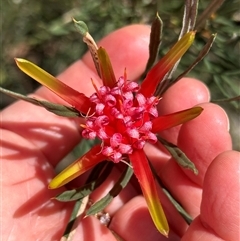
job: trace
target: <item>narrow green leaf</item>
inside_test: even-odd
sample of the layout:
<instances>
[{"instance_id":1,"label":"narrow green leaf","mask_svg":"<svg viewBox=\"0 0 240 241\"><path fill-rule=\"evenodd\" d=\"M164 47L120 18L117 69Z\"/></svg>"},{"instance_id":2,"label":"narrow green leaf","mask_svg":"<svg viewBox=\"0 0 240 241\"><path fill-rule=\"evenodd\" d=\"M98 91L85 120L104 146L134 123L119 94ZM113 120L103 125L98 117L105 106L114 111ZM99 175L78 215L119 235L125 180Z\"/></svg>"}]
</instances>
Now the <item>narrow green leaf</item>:
<instances>
[{"instance_id":1,"label":"narrow green leaf","mask_svg":"<svg viewBox=\"0 0 240 241\"><path fill-rule=\"evenodd\" d=\"M174 159L181 167L189 169L196 175L198 174L198 171L194 164L185 154L182 150L175 145L169 142L158 136L158 140L163 144L166 149L167 149Z\"/></svg>"},{"instance_id":2,"label":"narrow green leaf","mask_svg":"<svg viewBox=\"0 0 240 241\"><path fill-rule=\"evenodd\" d=\"M221 75L213 75L213 79L219 89L224 96L225 98L218 100L212 100L212 102L217 102L215 103L222 102L231 102L231 103L236 109L240 109L239 96L240 87L239 89L239 83L238 79L232 79L231 81L223 74ZM233 96L235 97L230 97Z\"/></svg>"},{"instance_id":3,"label":"narrow green leaf","mask_svg":"<svg viewBox=\"0 0 240 241\"><path fill-rule=\"evenodd\" d=\"M128 183L130 180L133 174L133 172L132 167L128 166L114 186L107 195L97 202L90 207L86 213L86 216L98 214L96 213L103 211L106 207L113 199L115 197L121 192L123 188L125 188Z\"/></svg>"},{"instance_id":4,"label":"narrow green leaf","mask_svg":"<svg viewBox=\"0 0 240 241\"><path fill-rule=\"evenodd\" d=\"M239 76L240 74L240 69L235 69L231 70L225 71L224 75L227 76Z\"/></svg>"},{"instance_id":5,"label":"narrow green leaf","mask_svg":"<svg viewBox=\"0 0 240 241\"><path fill-rule=\"evenodd\" d=\"M238 101L240 100L240 95L238 96L234 96L236 97L222 99L212 100L211 102L217 103L221 102L225 102Z\"/></svg>"},{"instance_id":6,"label":"narrow green leaf","mask_svg":"<svg viewBox=\"0 0 240 241\"><path fill-rule=\"evenodd\" d=\"M63 105L53 103L41 100L39 100L35 98L25 96L18 93L13 92L0 87L0 92L4 93L7 95L20 100L24 100L25 101L44 108L50 112L51 112L57 115L67 117L77 117L81 116L80 112L74 108Z\"/></svg>"},{"instance_id":7,"label":"narrow green leaf","mask_svg":"<svg viewBox=\"0 0 240 241\"><path fill-rule=\"evenodd\" d=\"M113 162L107 162L107 164L105 163L100 163L98 164L103 164L105 165L101 165L97 166L94 168L90 178L93 181L88 182L83 186L77 189L69 190L66 191L58 195L53 199L63 202L75 201L83 198L89 195L98 187L103 183L111 172L114 165L113 166ZM103 166L107 166L105 168L102 172ZM101 176L100 174L101 172Z\"/></svg>"},{"instance_id":8,"label":"narrow green leaf","mask_svg":"<svg viewBox=\"0 0 240 241\"><path fill-rule=\"evenodd\" d=\"M76 189L69 190L62 193L58 195L53 199L55 199L59 201L64 202L75 201L84 198L84 197L89 195L94 190L94 186L96 189L97 185L96 181L94 181L90 183L83 186L83 187Z\"/></svg>"},{"instance_id":9,"label":"narrow green leaf","mask_svg":"<svg viewBox=\"0 0 240 241\"><path fill-rule=\"evenodd\" d=\"M95 203L87 210L86 215L87 216L93 215L97 214L97 213L102 211L110 204L114 197L109 193L100 200Z\"/></svg>"},{"instance_id":10,"label":"narrow green leaf","mask_svg":"<svg viewBox=\"0 0 240 241\"><path fill-rule=\"evenodd\" d=\"M67 225L65 229L64 233L61 239L61 241L69 241L71 240L74 233L74 231L77 227L77 222L76 222L84 212L88 203L89 199L89 197L88 196L83 199L79 200L75 203L74 207Z\"/></svg>"}]
</instances>

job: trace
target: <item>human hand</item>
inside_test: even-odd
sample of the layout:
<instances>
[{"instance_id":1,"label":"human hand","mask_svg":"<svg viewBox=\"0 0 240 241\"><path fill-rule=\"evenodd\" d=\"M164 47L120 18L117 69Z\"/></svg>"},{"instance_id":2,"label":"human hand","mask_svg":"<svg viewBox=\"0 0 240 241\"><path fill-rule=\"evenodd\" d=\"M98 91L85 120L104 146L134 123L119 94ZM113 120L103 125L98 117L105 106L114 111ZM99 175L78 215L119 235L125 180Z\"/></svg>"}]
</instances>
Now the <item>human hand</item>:
<instances>
[{"instance_id":1,"label":"human hand","mask_svg":"<svg viewBox=\"0 0 240 241\"><path fill-rule=\"evenodd\" d=\"M177 212L160 191L160 196L170 225L171 231L168 240L192 240L237 240L239 236L239 152L231 151L231 140L228 131L228 120L224 111L216 105L208 103L209 95L207 88L200 82L194 79L184 78L168 90L159 104L159 114L166 114L201 104L204 110L200 116L180 127L176 127L161 133L163 137L177 144L196 165L199 171L199 175L195 176L189 171L183 170L172 160L168 161L170 157L160 151L147 146L147 152L167 187L195 219L189 228ZM1 123L2 151L2 234L3 240L59 240L67 223L72 209L72 205L58 202L50 199L65 189L51 190L47 189L48 182L55 176L54 167L81 139L81 131L78 121L56 116L39 107L19 101L2 111ZM158 233L152 222L144 199L138 192L134 185L130 183L110 205L106 210L112 218L109 228L126 240L132 241L163 240L167 239ZM125 67L127 68L128 78L132 80L138 79L145 66L148 55L148 48L149 28L145 26L135 25L118 30L101 41L99 45L106 47L111 59L116 76L121 76ZM81 61L76 62L60 75L59 79L83 93L89 95L94 91L90 79L98 80L90 55L86 54ZM72 240L115 240L111 232L94 217L87 217L81 221ZM109 178L90 198L95 201L105 194L120 171L116 168ZM59 98L42 86L33 95L53 102L64 103Z\"/></svg>"}]
</instances>

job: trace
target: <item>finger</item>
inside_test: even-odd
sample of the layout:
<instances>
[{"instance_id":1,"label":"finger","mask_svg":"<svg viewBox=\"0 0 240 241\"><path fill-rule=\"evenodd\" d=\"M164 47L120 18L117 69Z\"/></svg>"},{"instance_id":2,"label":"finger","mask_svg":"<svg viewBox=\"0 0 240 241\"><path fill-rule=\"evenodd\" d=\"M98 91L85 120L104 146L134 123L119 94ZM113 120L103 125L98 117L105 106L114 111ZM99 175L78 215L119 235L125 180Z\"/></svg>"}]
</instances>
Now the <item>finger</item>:
<instances>
[{"instance_id":1,"label":"finger","mask_svg":"<svg viewBox=\"0 0 240 241\"><path fill-rule=\"evenodd\" d=\"M8 130L24 138L36 146L36 149L42 152L43 154L51 163L54 167L67 153L69 153L76 144L80 139L80 131L78 127L73 120L67 118L63 118L50 113L44 109L22 101L18 101L9 107L2 111L1 116L1 128Z\"/></svg>"},{"instance_id":2,"label":"finger","mask_svg":"<svg viewBox=\"0 0 240 241\"><path fill-rule=\"evenodd\" d=\"M164 94L158 106L159 116L169 114L189 108L191 108L196 105L200 103L208 102L210 97L209 91L207 87L200 81L192 78L183 78L168 89ZM154 147L149 145L144 146L149 159L151 160L156 169L161 169L166 163L170 157L169 153L162 145L158 144ZM165 139L173 143L177 144L177 140L179 132L181 125L174 127L164 131L160 131L159 135Z\"/></svg>"},{"instance_id":3,"label":"finger","mask_svg":"<svg viewBox=\"0 0 240 241\"><path fill-rule=\"evenodd\" d=\"M181 170L174 160L171 159L167 165L161 170L160 175L167 189L174 197L184 208L190 215L193 219L194 218L200 213L200 207L202 191L202 188L198 185L194 183L188 178L186 176ZM179 229L180 226L174 219L172 224L175 228L177 230L182 234L183 229Z\"/></svg>"},{"instance_id":4,"label":"finger","mask_svg":"<svg viewBox=\"0 0 240 241\"><path fill-rule=\"evenodd\" d=\"M158 232L151 219L146 203L145 199L141 196L137 196L124 205L114 216L111 223L109 228L118 234L123 240L130 241L150 241L154 240L165 241L176 241L180 238L170 230L169 237L170 238L166 238Z\"/></svg>"},{"instance_id":5,"label":"finger","mask_svg":"<svg viewBox=\"0 0 240 241\"><path fill-rule=\"evenodd\" d=\"M176 169L181 170L185 173L187 178L191 180L201 187L204 179L205 173L212 160L219 154L224 151L231 149L231 139L230 135L228 131L229 127L228 119L226 114L222 108L217 105L209 103L205 103L200 105L204 110L201 115L187 123L183 124L180 130L178 140L178 145L196 166L199 172L198 175L193 174L190 170L179 168L174 161L170 161L162 171L163 178L166 178L170 175L171 169ZM169 179L168 184L173 188L177 182L173 183L173 179ZM178 176L173 176L176 178Z\"/></svg>"},{"instance_id":6,"label":"finger","mask_svg":"<svg viewBox=\"0 0 240 241\"><path fill-rule=\"evenodd\" d=\"M2 198L2 214L4 218L1 223L1 236L2 240L60 240L68 222L73 208L73 203L63 203L56 201L50 199L64 190L62 189L54 190L50 190L46 188L50 179L54 176L54 171L51 165L47 161L42 153L34 145L23 138L7 130L2 130L1 135L2 135L1 166L5 172L1 175ZM101 240L111 241L116 240L110 231L104 226L94 217L88 217L81 220L77 228L74 240L82 240L97 241L101 236Z\"/></svg>"},{"instance_id":7,"label":"finger","mask_svg":"<svg viewBox=\"0 0 240 241\"><path fill-rule=\"evenodd\" d=\"M22 136L35 144L54 165L72 149L80 139L81 134L78 126L73 120L56 116L39 107L32 106L29 104L20 101L5 109L2 113L2 128L10 130ZM144 68L148 55L148 47L149 27L141 25L132 25L116 31L104 39L99 43L105 46L108 50L117 74L122 74L125 67L128 67L129 78L135 79L140 75ZM58 77L64 82L89 96L93 90L90 79L96 77L96 73L92 71L92 66L89 62L89 54L87 54L82 61L78 61L71 66ZM36 93L37 95L54 102L60 102L59 98L49 91L42 87Z\"/></svg>"},{"instance_id":8,"label":"finger","mask_svg":"<svg viewBox=\"0 0 240 241\"><path fill-rule=\"evenodd\" d=\"M191 108L196 105L200 103L208 102L210 97L209 91L207 87L201 81L191 78L183 78L168 89L159 103L158 108L159 116L169 114L186 109ZM168 161L170 157L169 153L162 145L158 144L158 145L154 147L149 145L145 147L148 156L151 160L156 169L160 169ZM160 132L159 135L165 139L177 145L177 140L179 132L181 125L177 126Z\"/></svg>"},{"instance_id":9,"label":"finger","mask_svg":"<svg viewBox=\"0 0 240 241\"><path fill-rule=\"evenodd\" d=\"M203 186L203 194L201 208L201 214L199 218L195 220L182 240L185 241L189 241L196 240L198 236L205 240L217 241L224 240L234 241L239 239L240 233L239 219L240 215L239 211L240 197L239 193L240 187L239 175L240 169L239 161L240 159L240 153L235 151L228 151L217 156L208 169L205 178Z\"/></svg>"},{"instance_id":10,"label":"finger","mask_svg":"<svg viewBox=\"0 0 240 241\"><path fill-rule=\"evenodd\" d=\"M194 175L190 170L182 169L187 176L189 178L198 185L202 186L205 174L207 169L214 158L221 153L227 150L231 150L232 148L231 137L229 133L229 121L227 116L225 112L222 108L217 105L209 103L205 103L200 105L204 110L200 116L191 121L184 124L181 129L179 135L178 141L178 145L196 166L198 170L198 175Z\"/></svg>"},{"instance_id":11,"label":"finger","mask_svg":"<svg viewBox=\"0 0 240 241\"><path fill-rule=\"evenodd\" d=\"M192 241L199 240L199 237L201 237L201 240L210 241L226 241L218 237L217 237L215 233L210 231L207 231L205 227L203 226L201 222L200 217L197 217L190 226L186 233L185 234L182 238L181 241Z\"/></svg>"},{"instance_id":12,"label":"finger","mask_svg":"<svg viewBox=\"0 0 240 241\"><path fill-rule=\"evenodd\" d=\"M240 181L239 177L240 169L240 153L235 151L230 151L222 154L217 157L210 166L206 174L203 187L203 198L201 208L201 220L204 226L206 226L211 229L213 229L222 239L233 241L238 239L240 231L239 226L239 219L240 215L239 211L240 198L239 194L240 186Z\"/></svg>"},{"instance_id":13,"label":"finger","mask_svg":"<svg viewBox=\"0 0 240 241\"><path fill-rule=\"evenodd\" d=\"M102 224L100 222L96 217L92 216L85 218L83 218L78 226L77 225L76 232L74 235L72 241L86 241L84 240L91 241L100 241L98 240L105 241L116 241L116 238L108 228Z\"/></svg>"},{"instance_id":14,"label":"finger","mask_svg":"<svg viewBox=\"0 0 240 241\"><path fill-rule=\"evenodd\" d=\"M217 105L208 103L200 105L204 108L204 110L201 115L195 119L187 123L183 124L180 130L178 140L178 145L196 166L200 174L195 175L189 170L179 167L175 160L171 159L159 172L159 174L164 183L167 188L193 218L199 215L202 192L202 183L207 169L213 159L223 151L231 149L231 139L228 130L228 120L224 111ZM184 231L174 219L172 225L177 232L182 235Z\"/></svg>"},{"instance_id":15,"label":"finger","mask_svg":"<svg viewBox=\"0 0 240 241\"><path fill-rule=\"evenodd\" d=\"M169 114L186 109L191 108L196 105L200 103L208 102L210 98L209 90L201 81L191 78L183 78L176 83L167 90L159 104L158 108L159 112L159 115L164 115ZM169 129L161 132L160 135L164 138L171 142L176 144L177 142L178 135L181 125Z\"/></svg>"},{"instance_id":16,"label":"finger","mask_svg":"<svg viewBox=\"0 0 240 241\"><path fill-rule=\"evenodd\" d=\"M43 154L31 143L18 135L6 130L2 130L1 135L2 139L1 158L1 167L3 171L1 175L2 214L3 219L1 223L2 232L1 233L2 240L59 240L61 236L64 226L68 219L68 214L71 208L71 204L67 206L62 203L50 200L57 192L62 190L55 191L47 189L48 181L54 175L54 171L50 165L47 162Z\"/></svg>"}]
</instances>

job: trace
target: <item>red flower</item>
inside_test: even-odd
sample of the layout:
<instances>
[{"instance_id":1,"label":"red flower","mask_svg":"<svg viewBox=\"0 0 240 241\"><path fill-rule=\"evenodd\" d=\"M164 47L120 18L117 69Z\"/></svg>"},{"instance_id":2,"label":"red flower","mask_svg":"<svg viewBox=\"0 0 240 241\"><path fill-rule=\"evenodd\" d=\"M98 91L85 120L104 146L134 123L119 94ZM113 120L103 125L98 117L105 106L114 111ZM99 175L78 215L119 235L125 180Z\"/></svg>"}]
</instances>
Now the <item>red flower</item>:
<instances>
[{"instance_id":1,"label":"red flower","mask_svg":"<svg viewBox=\"0 0 240 241\"><path fill-rule=\"evenodd\" d=\"M123 77L116 80L109 58L106 51L100 47L97 51L101 76L104 85L98 89L94 85L96 92L89 98L67 86L49 74L32 63L22 59L17 59L16 61L20 69L33 78L53 91L79 111L86 115L86 122L83 126L83 130L82 134L84 138L89 139L97 138L101 140L101 145L97 145L55 177L49 184L49 188L57 188L64 185L102 161L107 160L117 163L122 160L130 160L134 172L140 184L144 196L147 202L151 216L157 228L163 235L167 236L169 231L168 224L158 197L154 179L147 159L143 150L143 148L146 142L154 143L157 142L156 134L165 129L181 124L198 116L201 112L202 108L196 107L165 116L158 116L157 105L160 100L158 96L153 95L159 83L165 75L183 55L190 46L194 38L194 32L189 32L151 69L141 85L127 79L125 72Z\"/></svg>"}]
</instances>

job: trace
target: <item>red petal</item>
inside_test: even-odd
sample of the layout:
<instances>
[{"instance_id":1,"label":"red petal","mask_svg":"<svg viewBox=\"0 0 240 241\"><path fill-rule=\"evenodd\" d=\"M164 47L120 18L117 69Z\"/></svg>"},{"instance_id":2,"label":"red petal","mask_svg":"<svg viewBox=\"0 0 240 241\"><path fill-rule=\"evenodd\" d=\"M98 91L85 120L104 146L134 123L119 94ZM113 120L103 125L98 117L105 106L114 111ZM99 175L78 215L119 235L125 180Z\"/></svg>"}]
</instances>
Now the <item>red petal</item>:
<instances>
[{"instance_id":1,"label":"red petal","mask_svg":"<svg viewBox=\"0 0 240 241\"><path fill-rule=\"evenodd\" d=\"M157 118L152 120L153 126L152 131L153 133L157 133L164 130L184 123L190 120L195 118L199 115L200 115L203 110L203 108L199 107L195 107L188 109L170 114L169 115L161 116Z\"/></svg>"},{"instance_id":2,"label":"red petal","mask_svg":"<svg viewBox=\"0 0 240 241\"><path fill-rule=\"evenodd\" d=\"M81 112L85 114L87 114L91 106L91 102L90 102L89 98L68 86L44 70L29 61L22 59L16 58L18 59L15 59L18 66L23 72L40 83L41 84L45 86L56 94L75 108Z\"/></svg>"},{"instance_id":3,"label":"red petal","mask_svg":"<svg viewBox=\"0 0 240 241\"><path fill-rule=\"evenodd\" d=\"M147 203L151 217L156 227L163 235L168 236L169 228L166 218L159 199L154 179L147 159L143 150L138 150L134 152L132 153L134 154L129 155L131 162L133 166L134 173L136 176L140 184L142 191Z\"/></svg>"},{"instance_id":4,"label":"red petal","mask_svg":"<svg viewBox=\"0 0 240 241\"><path fill-rule=\"evenodd\" d=\"M184 54L188 49L191 45L194 39L195 34L196 33L192 31L184 35L170 50L153 68L149 71L141 86L140 92L146 97L153 95L158 85L167 73Z\"/></svg>"},{"instance_id":5,"label":"red petal","mask_svg":"<svg viewBox=\"0 0 240 241\"><path fill-rule=\"evenodd\" d=\"M107 159L107 158L101 154L101 152L102 147L99 145L96 146L95 146L89 151L84 155L78 159L73 163L66 168L60 173L55 177L53 179L50 183L49 186L50 189L54 189L62 186L66 184L82 174L93 167L100 162Z\"/></svg>"}]
</instances>

